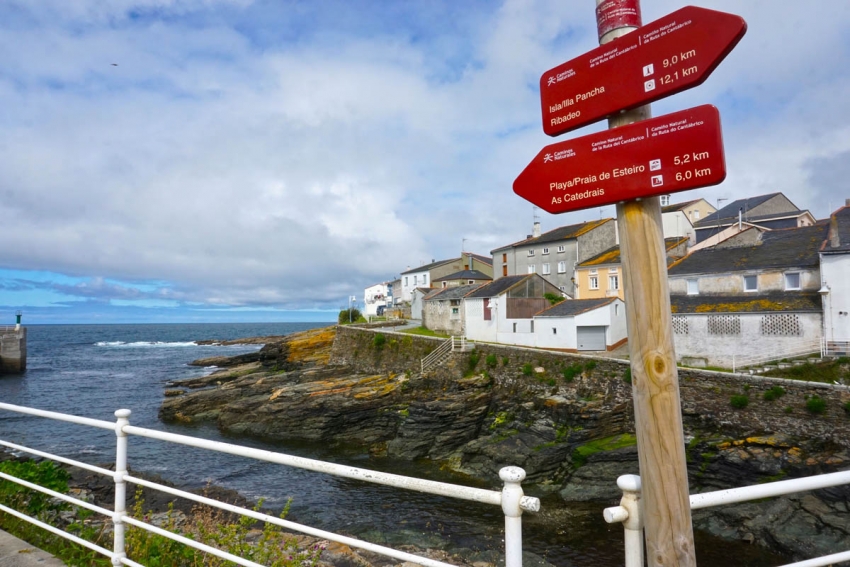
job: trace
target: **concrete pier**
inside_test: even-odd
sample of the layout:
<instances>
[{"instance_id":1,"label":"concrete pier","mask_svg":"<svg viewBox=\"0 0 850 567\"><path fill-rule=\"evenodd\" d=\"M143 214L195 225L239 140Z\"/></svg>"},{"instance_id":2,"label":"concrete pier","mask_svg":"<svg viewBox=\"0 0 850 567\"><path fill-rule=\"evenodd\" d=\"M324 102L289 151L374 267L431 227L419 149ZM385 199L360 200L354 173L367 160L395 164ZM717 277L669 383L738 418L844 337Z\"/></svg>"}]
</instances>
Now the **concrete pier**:
<instances>
[{"instance_id":1,"label":"concrete pier","mask_svg":"<svg viewBox=\"0 0 850 567\"><path fill-rule=\"evenodd\" d=\"M19 373L25 372L26 368L27 343L26 342L26 328L19 325L14 326L0 327L0 374Z\"/></svg>"}]
</instances>

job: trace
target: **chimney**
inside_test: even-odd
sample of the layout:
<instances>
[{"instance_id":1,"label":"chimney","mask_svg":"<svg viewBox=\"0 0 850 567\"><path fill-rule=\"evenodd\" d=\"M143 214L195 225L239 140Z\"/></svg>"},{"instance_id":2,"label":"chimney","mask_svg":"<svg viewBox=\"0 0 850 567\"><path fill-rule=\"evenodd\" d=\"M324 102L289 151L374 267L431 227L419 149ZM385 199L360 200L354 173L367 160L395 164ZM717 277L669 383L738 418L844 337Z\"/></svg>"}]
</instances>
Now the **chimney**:
<instances>
[{"instance_id":1,"label":"chimney","mask_svg":"<svg viewBox=\"0 0 850 567\"><path fill-rule=\"evenodd\" d=\"M850 206L850 199L845 199L845 206Z\"/></svg>"},{"instance_id":2,"label":"chimney","mask_svg":"<svg viewBox=\"0 0 850 567\"><path fill-rule=\"evenodd\" d=\"M541 228L540 221L535 221L533 227L533 232L532 234L534 238L539 237L541 234Z\"/></svg>"}]
</instances>

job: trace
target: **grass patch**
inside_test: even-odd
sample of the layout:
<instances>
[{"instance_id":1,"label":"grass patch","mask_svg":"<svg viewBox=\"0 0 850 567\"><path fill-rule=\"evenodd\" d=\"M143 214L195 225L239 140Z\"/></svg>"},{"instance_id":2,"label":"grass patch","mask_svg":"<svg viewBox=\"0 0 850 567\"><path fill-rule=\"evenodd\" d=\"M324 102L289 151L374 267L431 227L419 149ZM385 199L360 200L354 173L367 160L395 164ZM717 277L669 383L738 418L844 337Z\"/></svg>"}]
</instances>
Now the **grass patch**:
<instances>
[{"instance_id":1,"label":"grass patch","mask_svg":"<svg viewBox=\"0 0 850 567\"><path fill-rule=\"evenodd\" d=\"M585 464L590 456L599 452L610 451L630 446L636 445L636 437L628 433L591 441L575 448L572 454L572 463L577 469Z\"/></svg>"},{"instance_id":2,"label":"grass patch","mask_svg":"<svg viewBox=\"0 0 850 567\"><path fill-rule=\"evenodd\" d=\"M564 380L568 383L574 381L575 377L581 374L584 368L579 364L571 364L571 365L563 369L563 374Z\"/></svg>"},{"instance_id":3,"label":"grass patch","mask_svg":"<svg viewBox=\"0 0 850 567\"><path fill-rule=\"evenodd\" d=\"M780 386L775 386L764 392L763 397L764 401L774 401L785 395L785 390Z\"/></svg>"},{"instance_id":4,"label":"grass patch","mask_svg":"<svg viewBox=\"0 0 850 567\"><path fill-rule=\"evenodd\" d=\"M627 367L623 374L622 378L625 383L631 384L632 382L632 377L631 368Z\"/></svg>"},{"instance_id":5,"label":"grass patch","mask_svg":"<svg viewBox=\"0 0 850 567\"><path fill-rule=\"evenodd\" d=\"M733 408L738 409L743 409L747 407L749 403L749 397L746 395L733 395L730 399L730 403Z\"/></svg>"},{"instance_id":6,"label":"grass patch","mask_svg":"<svg viewBox=\"0 0 850 567\"><path fill-rule=\"evenodd\" d=\"M450 338L449 335L444 334L433 331L421 326L416 328L403 330L400 332L415 335L434 337L443 338Z\"/></svg>"},{"instance_id":7,"label":"grass patch","mask_svg":"<svg viewBox=\"0 0 850 567\"><path fill-rule=\"evenodd\" d=\"M522 374L526 376L531 376L533 372L533 368L531 364L527 363L522 366Z\"/></svg>"},{"instance_id":8,"label":"grass patch","mask_svg":"<svg viewBox=\"0 0 850 567\"><path fill-rule=\"evenodd\" d=\"M492 354L486 356L485 361L486 365L490 368L493 368L497 366L498 362L496 355Z\"/></svg>"},{"instance_id":9,"label":"grass patch","mask_svg":"<svg viewBox=\"0 0 850 567\"><path fill-rule=\"evenodd\" d=\"M846 368L847 364L841 362L842 358L834 360L830 360L818 363L806 363L788 368L782 369L771 370L770 375L772 376L804 381L819 382L831 384L837 382L841 383L845 379L850 380L850 371Z\"/></svg>"},{"instance_id":10,"label":"grass patch","mask_svg":"<svg viewBox=\"0 0 850 567\"><path fill-rule=\"evenodd\" d=\"M814 415L819 415L825 413L826 409L826 401L818 396L814 395L807 399L805 407L808 412Z\"/></svg>"},{"instance_id":11,"label":"grass patch","mask_svg":"<svg viewBox=\"0 0 850 567\"><path fill-rule=\"evenodd\" d=\"M373 346L377 349L382 349L386 341L385 335L378 333L374 336L373 341Z\"/></svg>"}]
</instances>

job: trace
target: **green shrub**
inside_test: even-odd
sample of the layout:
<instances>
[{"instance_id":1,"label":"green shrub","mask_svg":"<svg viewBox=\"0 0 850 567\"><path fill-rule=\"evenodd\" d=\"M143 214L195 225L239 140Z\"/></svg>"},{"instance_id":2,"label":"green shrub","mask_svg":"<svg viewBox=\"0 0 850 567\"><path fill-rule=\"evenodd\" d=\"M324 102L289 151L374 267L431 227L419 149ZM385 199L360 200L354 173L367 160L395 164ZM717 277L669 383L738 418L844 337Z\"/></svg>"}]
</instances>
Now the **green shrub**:
<instances>
[{"instance_id":1,"label":"green shrub","mask_svg":"<svg viewBox=\"0 0 850 567\"><path fill-rule=\"evenodd\" d=\"M377 349L381 349L386 342L386 336L381 333L376 333L373 339L373 346Z\"/></svg>"},{"instance_id":2,"label":"green shrub","mask_svg":"<svg viewBox=\"0 0 850 567\"><path fill-rule=\"evenodd\" d=\"M341 310L338 316L338 323L342 325L343 324L347 324L358 321L363 318L361 312L355 308L345 309Z\"/></svg>"},{"instance_id":3,"label":"green shrub","mask_svg":"<svg viewBox=\"0 0 850 567\"><path fill-rule=\"evenodd\" d=\"M789 414L793 412L793 408L790 406L786 406L783 411L785 412L783 413Z\"/></svg>"},{"instance_id":4,"label":"green shrub","mask_svg":"<svg viewBox=\"0 0 850 567\"><path fill-rule=\"evenodd\" d=\"M470 375L473 374L479 362L480 358L480 354L476 351L472 351L468 359L468 366L467 370L466 375Z\"/></svg>"},{"instance_id":5,"label":"green shrub","mask_svg":"<svg viewBox=\"0 0 850 567\"><path fill-rule=\"evenodd\" d=\"M730 402L733 408L738 409L743 409L747 407L749 403L749 397L745 395L734 395L730 397Z\"/></svg>"},{"instance_id":6,"label":"green shrub","mask_svg":"<svg viewBox=\"0 0 850 567\"><path fill-rule=\"evenodd\" d=\"M526 376L531 376L533 372L533 368L531 364L527 363L522 366L522 374Z\"/></svg>"},{"instance_id":7,"label":"green shrub","mask_svg":"<svg viewBox=\"0 0 850 567\"><path fill-rule=\"evenodd\" d=\"M542 296L549 301L550 305L554 305L563 301L566 299L563 295L550 292L547 292Z\"/></svg>"},{"instance_id":8,"label":"green shrub","mask_svg":"<svg viewBox=\"0 0 850 567\"><path fill-rule=\"evenodd\" d=\"M826 402L821 398L817 396L811 396L806 402L806 409L809 413L817 415L825 413L826 409Z\"/></svg>"},{"instance_id":9,"label":"green shrub","mask_svg":"<svg viewBox=\"0 0 850 567\"><path fill-rule=\"evenodd\" d=\"M507 366L509 363L509 358L506 356L502 358L502 364L503 366Z\"/></svg>"},{"instance_id":10,"label":"green shrub","mask_svg":"<svg viewBox=\"0 0 850 567\"><path fill-rule=\"evenodd\" d=\"M598 364L594 361L589 361L591 362L586 363L584 367L584 370L589 373L595 369L597 365Z\"/></svg>"},{"instance_id":11,"label":"green shrub","mask_svg":"<svg viewBox=\"0 0 850 567\"><path fill-rule=\"evenodd\" d=\"M14 477L63 493L67 492L67 482L70 476L66 470L57 467L50 461L44 461L37 463L29 461L10 461L0 462L0 471ZM10 481L0 480L0 501L10 504L14 508L31 516L37 516L47 509L49 502L49 497L43 493L32 490Z\"/></svg>"},{"instance_id":12,"label":"green shrub","mask_svg":"<svg viewBox=\"0 0 850 567\"><path fill-rule=\"evenodd\" d=\"M849 417L850 415L850 401L849 401L842 405L845 412Z\"/></svg>"},{"instance_id":13,"label":"green shrub","mask_svg":"<svg viewBox=\"0 0 850 567\"><path fill-rule=\"evenodd\" d=\"M627 367L623 374L623 381L629 384L633 383L632 382L632 377L631 368Z\"/></svg>"},{"instance_id":14,"label":"green shrub","mask_svg":"<svg viewBox=\"0 0 850 567\"><path fill-rule=\"evenodd\" d=\"M489 354L485 359L486 364L489 368L493 368L497 366L498 362L497 356L493 354Z\"/></svg>"},{"instance_id":15,"label":"green shrub","mask_svg":"<svg viewBox=\"0 0 850 567\"><path fill-rule=\"evenodd\" d=\"M785 390L780 386L773 386L768 390L764 392L763 397L764 401L773 401L785 395Z\"/></svg>"},{"instance_id":16,"label":"green shrub","mask_svg":"<svg viewBox=\"0 0 850 567\"><path fill-rule=\"evenodd\" d=\"M576 376L581 374L583 369L581 365L577 364L573 364L563 369L563 376L565 381L569 383L573 381Z\"/></svg>"}]
</instances>

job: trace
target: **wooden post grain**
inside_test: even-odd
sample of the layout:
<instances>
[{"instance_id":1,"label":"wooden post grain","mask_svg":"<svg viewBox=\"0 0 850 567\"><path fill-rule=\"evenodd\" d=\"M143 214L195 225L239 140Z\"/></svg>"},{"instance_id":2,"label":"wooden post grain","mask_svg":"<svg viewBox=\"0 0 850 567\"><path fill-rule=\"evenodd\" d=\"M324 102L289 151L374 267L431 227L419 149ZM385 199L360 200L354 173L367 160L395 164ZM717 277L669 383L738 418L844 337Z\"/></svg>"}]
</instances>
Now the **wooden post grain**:
<instances>
[{"instance_id":1,"label":"wooden post grain","mask_svg":"<svg viewBox=\"0 0 850 567\"><path fill-rule=\"evenodd\" d=\"M655 197L618 204L617 208L631 364L637 443L638 447L647 561L651 567L671 566L690 567L696 565L691 516L677 367L673 343L671 314L667 276L666 253L663 242L662 220L659 199ZM646 119L652 115L647 105L621 114L608 120L611 128ZM600 45L634 30L633 26L607 31L600 38ZM638 0L634 0L632 4L639 14ZM597 0L598 5L607 0Z\"/></svg>"}]
</instances>

